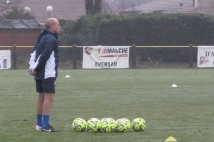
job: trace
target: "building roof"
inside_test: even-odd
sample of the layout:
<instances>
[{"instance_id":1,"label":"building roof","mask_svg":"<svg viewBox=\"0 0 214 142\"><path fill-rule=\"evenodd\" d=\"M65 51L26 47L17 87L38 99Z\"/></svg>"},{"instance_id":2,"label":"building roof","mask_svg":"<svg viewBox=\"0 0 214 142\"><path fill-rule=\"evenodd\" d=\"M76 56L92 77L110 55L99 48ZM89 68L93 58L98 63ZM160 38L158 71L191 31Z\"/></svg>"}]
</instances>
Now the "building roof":
<instances>
[{"instance_id":1,"label":"building roof","mask_svg":"<svg viewBox=\"0 0 214 142\"><path fill-rule=\"evenodd\" d=\"M136 7L129 8L124 11L137 11L140 13L179 13L200 13L214 15L214 10L213 12L214 6L214 1L212 0L153 0L144 4L135 6Z\"/></svg>"},{"instance_id":2,"label":"building roof","mask_svg":"<svg viewBox=\"0 0 214 142\"><path fill-rule=\"evenodd\" d=\"M0 22L0 29L40 29L42 28L39 23L38 23L34 20L23 20L15 19L11 20L1 19Z\"/></svg>"},{"instance_id":3,"label":"building roof","mask_svg":"<svg viewBox=\"0 0 214 142\"><path fill-rule=\"evenodd\" d=\"M19 0L20 3L16 3L16 1L12 1L6 5L2 11L0 6L0 14L3 14L11 10L12 7L18 7L19 10L23 9L25 10L29 10L28 12L33 15L36 19L35 20L40 23L44 23L47 19L47 18L52 17L56 18L60 20L76 20L80 18L82 16L86 15L85 5L85 1L83 0ZM102 11L100 11L104 14L115 14L111 7L103 0L102 3L103 4ZM48 6L52 6L53 7L53 11L49 13L46 9Z\"/></svg>"},{"instance_id":4,"label":"building roof","mask_svg":"<svg viewBox=\"0 0 214 142\"><path fill-rule=\"evenodd\" d=\"M85 15L85 2L82 0L26 0L20 5L23 7L28 7L30 8L30 12L36 17L36 21L41 22L45 22L47 18L52 17L54 17L58 19L72 20L76 20L77 19L81 16ZM49 13L46 10L47 6L51 6L53 7L53 11Z\"/></svg>"},{"instance_id":5,"label":"building roof","mask_svg":"<svg viewBox=\"0 0 214 142\"><path fill-rule=\"evenodd\" d=\"M214 1L212 0L197 0L197 8L196 6L195 11L198 11L196 12L201 13L213 15L214 13L214 9L213 11L214 7Z\"/></svg>"},{"instance_id":6,"label":"building roof","mask_svg":"<svg viewBox=\"0 0 214 142\"><path fill-rule=\"evenodd\" d=\"M124 11L140 11L140 13L152 13L156 12L163 13L195 13L193 5L193 0L175 0L171 1L167 0L155 0L148 2L144 4L140 5L130 8L129 8Z\"/></svg>"}]
</instances>

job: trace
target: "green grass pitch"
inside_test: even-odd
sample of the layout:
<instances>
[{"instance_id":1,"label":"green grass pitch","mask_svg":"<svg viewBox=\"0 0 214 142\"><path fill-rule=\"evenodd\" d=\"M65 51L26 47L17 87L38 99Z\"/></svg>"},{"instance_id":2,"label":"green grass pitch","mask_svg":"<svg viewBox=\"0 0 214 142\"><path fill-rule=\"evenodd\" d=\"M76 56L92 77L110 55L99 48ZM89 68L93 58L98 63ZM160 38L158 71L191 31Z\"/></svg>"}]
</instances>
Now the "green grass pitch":
<instances>
[{"instance_id":1,"label":"green grass pitch","mask_svg":"<svg viewBox=\"0 0 214 142\"><path fill-rule=\"evenodd\" d=\"M36 111L35 109L37 97L35 90L35 84L32 77L26 74L26 70L0 70L0 142L22 142L26 141L37 142L103 142L164 142L169 136L173 136L178 142L213 142L214 120L214 73L212 69L128 69L110 70L106 69L104 70L59 70L59 76L57 81L55 102L53 104L50 121L53 126L61 132L53 133L38 132L35 130L36 118ZM78 117L84 118L87 121L90 117L95 117L100 119L106 117L117 119L125 117L131 121L137 117L141 117L145 119L147 128L144 132L135 132L131 131L123 133L99 133L75 132L71 130L72 121ZM178 88L172 88L171 84L176 84ZM70 75L70 78L65 78L66 75Z\"/></svg>"}]
</instances>

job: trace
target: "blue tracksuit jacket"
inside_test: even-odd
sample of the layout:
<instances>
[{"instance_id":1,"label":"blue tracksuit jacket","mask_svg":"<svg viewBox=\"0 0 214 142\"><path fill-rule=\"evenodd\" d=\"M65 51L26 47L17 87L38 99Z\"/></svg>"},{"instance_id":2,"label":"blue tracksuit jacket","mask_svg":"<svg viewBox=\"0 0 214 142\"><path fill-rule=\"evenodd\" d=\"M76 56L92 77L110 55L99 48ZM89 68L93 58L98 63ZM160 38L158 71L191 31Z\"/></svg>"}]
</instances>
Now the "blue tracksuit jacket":
<instances>
[{"instance_id":1,"label":"blue tracksuit jacket","mask_svg":"<svg viewBox=\"0 0 214 142\"><path fill-rule=\"evenodd\" d=\"M54 34L47 30L43 30L39 36L38 37L36 45L35 44L34 49L30 56L29 64L29 68L32 70L36 71L37 73L35 76L35 80L40 80L52 77L57 77L58 71L57 71L59 60L59 53L58 40L57 35Z\"/></svg>"}]
</instances>

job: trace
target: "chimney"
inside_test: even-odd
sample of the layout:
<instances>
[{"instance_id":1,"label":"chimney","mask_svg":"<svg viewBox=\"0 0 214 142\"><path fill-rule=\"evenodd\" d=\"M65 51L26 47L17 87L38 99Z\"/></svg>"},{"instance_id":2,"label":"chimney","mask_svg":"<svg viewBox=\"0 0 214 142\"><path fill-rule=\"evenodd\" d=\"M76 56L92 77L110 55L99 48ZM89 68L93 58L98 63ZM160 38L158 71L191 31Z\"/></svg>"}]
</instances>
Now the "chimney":
<instances>
[{"instance_id":1,"label":"chimney","mask_svg":"<svg viewBox=\"0 0 214 142\"><path fill-rule=\"evenodd\" d=\"M198 7L198 0L193 0L193 7L196 8Z\"/></svg>"}]
</instances>

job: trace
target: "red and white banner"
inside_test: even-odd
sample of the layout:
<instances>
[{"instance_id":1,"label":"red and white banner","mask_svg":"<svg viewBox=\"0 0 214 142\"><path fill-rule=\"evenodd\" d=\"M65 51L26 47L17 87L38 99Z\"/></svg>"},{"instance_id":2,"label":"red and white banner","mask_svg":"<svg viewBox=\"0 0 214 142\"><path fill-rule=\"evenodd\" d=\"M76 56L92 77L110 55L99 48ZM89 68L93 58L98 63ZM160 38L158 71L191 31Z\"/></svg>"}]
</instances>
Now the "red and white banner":
<instances>
[{"instance_id":1,"label":"red and white banner","mask_svg":"<svg viewBox=\"0 0 214 142\"><path fill-rule=\"evenodd\" d=\"M214 67L214 46L198 46L198 54L197 59L198 57L197 62L197 67Z\"/></svg>"},{"instance_id":2,"label":"red and white banner","mask_svg":"<svg viewBox=\"0 0 214 142\"><path fill-rule=\"evenodd\" d=\"M92 69L111 68L129 68L129 46L84 46L83 49L83 62L82 67L88 69Z\"/></svg>"},{"instance_id":3,"label":"red and white banner","mask_svg":"<svg viewBox=\"0 0 214 142\"><path fill-rule=\"evenodd\" d=\"M0 50L0 69L10 69L11 67L11 51L9 50Z\"/></svg>"}]
</instances>

